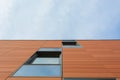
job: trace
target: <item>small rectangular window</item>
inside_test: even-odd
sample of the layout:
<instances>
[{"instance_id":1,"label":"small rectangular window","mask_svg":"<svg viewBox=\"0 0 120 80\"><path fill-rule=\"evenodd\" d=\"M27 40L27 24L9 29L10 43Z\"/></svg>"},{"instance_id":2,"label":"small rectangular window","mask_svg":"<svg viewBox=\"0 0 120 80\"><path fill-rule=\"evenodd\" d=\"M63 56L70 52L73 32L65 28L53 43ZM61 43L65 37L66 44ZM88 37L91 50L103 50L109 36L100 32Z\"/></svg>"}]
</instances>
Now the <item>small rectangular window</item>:
<instances>
[{"instance_id":1,"label":"small rectangular window","mask_svg":"<svg viewBox=\"0 0 120 80\"><path fill-rule=\"evenodd\" d=\"M78 43L74 40L63 40L62 43L64 45L76 45Z\"/></svg>"},{"instance_id":2,"label":"small rectangular window","mask_svg":"<svg viewBox=\"0 0 120 80\"><path fill-rule=\"evenodd\" d=\"M63 40L62 43L62 47L65 48L80 48L81 46L74 40Z\"/></svg>"}]
</instances>

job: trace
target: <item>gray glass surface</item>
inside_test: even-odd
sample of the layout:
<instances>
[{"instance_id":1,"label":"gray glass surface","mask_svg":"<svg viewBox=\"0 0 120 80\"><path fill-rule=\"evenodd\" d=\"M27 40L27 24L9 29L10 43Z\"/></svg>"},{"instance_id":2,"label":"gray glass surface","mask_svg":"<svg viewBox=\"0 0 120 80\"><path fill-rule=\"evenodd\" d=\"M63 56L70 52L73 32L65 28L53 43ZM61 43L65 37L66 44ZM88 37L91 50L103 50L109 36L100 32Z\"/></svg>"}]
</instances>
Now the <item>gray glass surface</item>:
<instances>
[{"instance_id":1,"label":"gray glass surface","mask_svg":"<svg viewBox=\"0 0 120 80\"><path fill-rule=\"evenodd\" d=\"M117 80L114 78L64 78L64 80Z\"/></svg>"},{"instance_id":2,"label":"gray glass surface","mask_svg":"<svg viewBox=\"0 0 120 80\"><path fill-rule=\"evenodd\" d=\"M31 63L34 64L60 64L60 59L58 58L37 58Z\"/></svg>"},{"instance_id":3,"label":"gray glass surface","mask_svg":"<svg viewBox=\"0 0 120 80\"><path fill-rule=\"evenodd\" d=\"M78 43L77 45L62 45L63 48L82 48L82 45L81 47Z\"/></svg>"},{"instance_id":4,"label":"gray glass surface","mask_svg":"<svg viewBox=\"0 0 120 80\"><path fill-rule=\"evenodd\" d=\"M48 77L46 76L50 77L48 76L53 77L57 77L61 76L61 69L60 65L24 65L12 76L27 76L25 77L30 76L40 76L45 77L43 76Z\"/></svg>"},{"instance_id":5,"label":"gray glass surface","mask_svg":"<svg viewBox=\"0 0 120 80\"><path fill-rule=\"evenodd\" d=\"M74 40L62 40L62 42L77 42Z\"/></svg>"},{"instance_id":6,"label":"gray glass surface","mask_svg":"<svg viewBox=\"0 0 120 80\"><path fill-rule=\"evenodd\" d=\"M61 48L41 48L37 51L61 51Z\"/></svg>"}]
</instances>

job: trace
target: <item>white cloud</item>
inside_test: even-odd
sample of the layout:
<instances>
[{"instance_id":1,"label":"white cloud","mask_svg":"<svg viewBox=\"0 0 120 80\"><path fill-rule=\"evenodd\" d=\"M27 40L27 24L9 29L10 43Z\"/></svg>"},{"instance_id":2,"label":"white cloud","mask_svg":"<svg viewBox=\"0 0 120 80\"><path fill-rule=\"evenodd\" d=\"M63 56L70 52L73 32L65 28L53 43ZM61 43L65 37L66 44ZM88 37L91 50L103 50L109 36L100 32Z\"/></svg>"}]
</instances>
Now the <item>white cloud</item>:
<instances>
[{"instance_id":1,"label":"white cloud","mask_svg":"<svg viewBox=\"0 0 120 80\"><path fill-rule=\"evenodd\" d=\"M84 39L109 38L114 38L115 35L117 35L116 38L120 38L120 37L116 31L120 28L117 26L119 22L119 17L118 17L120 13L119 6L120 8L120 1L118 0L70 0L22 0L0 0L0 39Z\"/></svg>"}]
</instances>

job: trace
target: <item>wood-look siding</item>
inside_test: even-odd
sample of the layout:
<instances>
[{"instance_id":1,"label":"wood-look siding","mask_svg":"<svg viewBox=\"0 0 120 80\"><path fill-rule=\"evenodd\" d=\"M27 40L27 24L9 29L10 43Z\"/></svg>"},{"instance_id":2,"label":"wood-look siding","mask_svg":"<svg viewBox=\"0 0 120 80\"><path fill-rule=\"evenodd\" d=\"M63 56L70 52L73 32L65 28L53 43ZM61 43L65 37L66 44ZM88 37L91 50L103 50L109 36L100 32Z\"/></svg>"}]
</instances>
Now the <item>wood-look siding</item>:
<instances>
[{"instance_id":1,"label":"wood-look siding","mask_svg":"<svg viewBox=\"0 0 120 80\"><path fill-rule=\"evenodd\" d=\"M83 47L81 48L75 48L71 49L65 48L63 50L63 76L66 77L82 77L95 78L93 77L99 78L118 77L120 77L120 41L76 41Z\"/></svg>"},{"instance_id":2,"label":"wood-look siding","mask_svg":"<svg viewBox=\"0 0 120 80\"><path fill-rule=\"evenodd\" d=\"M83 47L81 48L63 48L62 53L63 58L62 61L63 62L62 69L62 77L58 78L40 78L32 77L34 78L28 77L29 78L25 77L21 78L22 77L11 77L10 75L17 69L39 48L44 47L60 47L60 49L62 45L60 40L58 41L39 40L10 40L12 41L6 40L1 40L0 43L0 80L41 80L61 80L63 76L64 77L68 77L85 78L109 78L116 78L119 80L120 80L120 40L92 40L85 40L79 41L81 40L76 41Z\"/></svg>"}]
</instances>

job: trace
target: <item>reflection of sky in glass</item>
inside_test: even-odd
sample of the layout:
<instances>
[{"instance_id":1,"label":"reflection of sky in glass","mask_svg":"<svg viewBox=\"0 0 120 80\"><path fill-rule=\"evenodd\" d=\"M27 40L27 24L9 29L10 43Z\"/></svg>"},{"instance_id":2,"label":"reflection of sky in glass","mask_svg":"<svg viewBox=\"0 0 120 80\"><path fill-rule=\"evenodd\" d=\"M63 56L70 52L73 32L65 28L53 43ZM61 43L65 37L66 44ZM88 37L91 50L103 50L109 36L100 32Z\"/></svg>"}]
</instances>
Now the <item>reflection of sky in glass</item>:
<instances>
[{"instance_id":1,"label":"reflection of sky in glass","mask_svg":"<svg viewBox=\"0 0 120 80\"><path fill-rule=\"evenodd\" d=\"M120 4L120 0L33 0L0 0L0 39L120 39L120 8L119 10Z\"/></svg>"},{"instance_id":2,"label":"reflection of sky in glass","mask_svg":"<svg viewBox=\"0 0 120 80\"><path fill-rule=\"evenodd\" d=\"M58 58L36 58L33 62L32 64L60 64L60 59Z\"/></svg>"},{"instance_id":3,"label":"reflection of sky in glass","mask_svg":"<svg viewBox=\"0 0 120 80\"><path fill-rule=\"evenodd\" d=\"M37 51L61 51L61 48L41 48Z\"/></svg>"},{"instance_id":4,"label":"reflection of sky in glass","mask_svg":"<svg viewBox=\"0 0 120 80\"><path fill-rule=\"evenodd\" d=\"M16 76L46 76L57 77L61 76L61 74L60 65L28 65L30 66L26 65L24 65L13 75Z\"/></svg>"}]
</instances>

